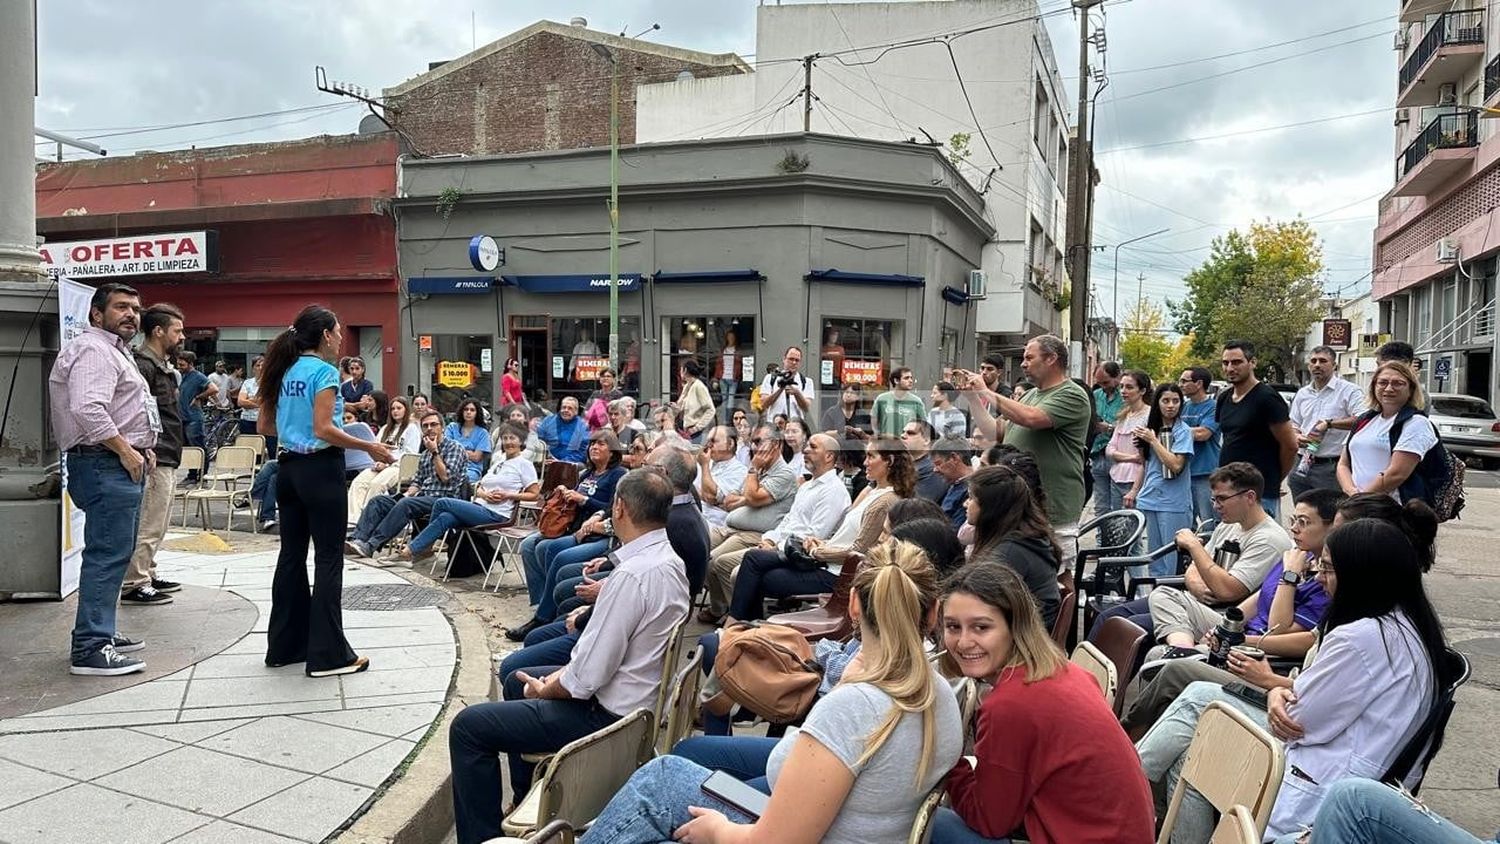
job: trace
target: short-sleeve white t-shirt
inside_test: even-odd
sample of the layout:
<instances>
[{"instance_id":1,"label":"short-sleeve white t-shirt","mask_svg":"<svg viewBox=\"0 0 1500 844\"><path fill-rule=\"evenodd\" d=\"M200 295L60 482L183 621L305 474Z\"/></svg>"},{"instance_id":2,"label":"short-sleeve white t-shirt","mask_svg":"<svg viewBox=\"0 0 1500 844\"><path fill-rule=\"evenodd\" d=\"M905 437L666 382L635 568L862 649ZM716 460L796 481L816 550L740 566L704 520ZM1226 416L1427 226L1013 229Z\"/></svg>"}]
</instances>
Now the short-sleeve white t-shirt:
<instances>
[{"instance_id":1,"label":"short-sleeve white t-shirt","mask_svg":"<svg viewBox=\"0 0 1500 844\"><path fill-rule=\"evenodd\" d=\"M1390 463L1392 455L1389 434L1396 417L1386 418L1378 415L1371 419L1350 438L1347 446L1354 483L1362 489L1374 482ZM1416 413L1408 419L1403 427L1395 450L1416 455L1419 459L1440 441L1429 418ZM1400 498L1396 491L1391 491L1392 497Z\"/></svg>"}]
</instances>

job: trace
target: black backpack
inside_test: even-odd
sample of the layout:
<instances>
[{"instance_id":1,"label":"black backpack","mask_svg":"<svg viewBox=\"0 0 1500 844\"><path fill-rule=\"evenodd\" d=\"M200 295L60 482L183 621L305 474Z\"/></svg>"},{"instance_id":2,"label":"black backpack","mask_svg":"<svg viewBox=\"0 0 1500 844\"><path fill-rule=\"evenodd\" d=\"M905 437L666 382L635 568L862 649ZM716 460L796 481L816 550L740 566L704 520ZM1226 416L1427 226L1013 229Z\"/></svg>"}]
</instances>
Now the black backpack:
<instances>
[{"instance_id":1,"label":"black backpack","mask_svg":"<svg viewBox=\"0 0 1500 844\"><path fill-rule=\"evenodd\" d=\"M1403 501L1414 497L1420 498L1435 510L1439 523L1458 518L1466 503L1464 492L1465 464L1451 453L1438 436L1438 442L1423 455L1410 477L1400 486L1399 491ZM1416 412L1407 407L1398 414L1389 432L1389 443L1393 454L1405 424ZM1354 426L1351 437L1378 415L1379 410L1370 410L1359 417Z\"/></svg>"}]
</instances>

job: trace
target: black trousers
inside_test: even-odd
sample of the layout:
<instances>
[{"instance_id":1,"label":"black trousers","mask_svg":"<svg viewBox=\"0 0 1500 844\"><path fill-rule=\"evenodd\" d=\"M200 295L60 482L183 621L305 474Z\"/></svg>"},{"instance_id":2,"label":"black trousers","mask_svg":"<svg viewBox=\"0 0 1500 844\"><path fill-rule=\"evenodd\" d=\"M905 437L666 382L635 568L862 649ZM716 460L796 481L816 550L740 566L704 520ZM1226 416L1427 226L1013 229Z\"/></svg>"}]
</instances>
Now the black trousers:
<instances>
[{"instance_id":1,"label":"black trousers","mask_svg":"<svg viewBox=\"0 0 1500 844\"><path fill-rule=\"evenodd\" d=\"M343 552L347 499L343 483L344 463L342 449L330 447L309 455L283 454L278 461L277 499L281 528L281 545L272 587L272 607L268 625L266 662L274 664L305 663L309 672L349 665L357 657L343 634L341 608ZM306 562L309 539L314 546L314 579L310 596Z\"/></svg>"}]
</instances>

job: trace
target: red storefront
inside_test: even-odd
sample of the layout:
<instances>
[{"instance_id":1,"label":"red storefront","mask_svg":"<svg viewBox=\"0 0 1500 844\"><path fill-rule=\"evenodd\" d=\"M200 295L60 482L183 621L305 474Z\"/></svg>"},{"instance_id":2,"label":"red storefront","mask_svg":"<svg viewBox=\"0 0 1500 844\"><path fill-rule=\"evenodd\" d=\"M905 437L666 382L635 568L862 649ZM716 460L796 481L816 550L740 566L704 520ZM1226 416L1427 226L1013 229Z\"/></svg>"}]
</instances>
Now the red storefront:
<instances>
[{"instance_id":1,"label":"red storefront","mask_svg":"<svg viewBox=\"0 0 1500 844\"><path fill-rule=\"evenodd\" d=\"M161 153L39 165L37 179L37 227L49 245L135 236L207 231L211 245L207 272L162 273L123 264L77 280L94 285L110 279L139 288L145 305L166 300L184 309L189 337L186 346L204 357L244 362L287 326L304 305L315 302L335 309L345 326L345 354L360 354L369 362L371 379L388 392L403 391L399 382L400 322L394 222L387 209L395 191L395 162L400 150L394 133L382 133Z\"/></svg>"}]
</instances>

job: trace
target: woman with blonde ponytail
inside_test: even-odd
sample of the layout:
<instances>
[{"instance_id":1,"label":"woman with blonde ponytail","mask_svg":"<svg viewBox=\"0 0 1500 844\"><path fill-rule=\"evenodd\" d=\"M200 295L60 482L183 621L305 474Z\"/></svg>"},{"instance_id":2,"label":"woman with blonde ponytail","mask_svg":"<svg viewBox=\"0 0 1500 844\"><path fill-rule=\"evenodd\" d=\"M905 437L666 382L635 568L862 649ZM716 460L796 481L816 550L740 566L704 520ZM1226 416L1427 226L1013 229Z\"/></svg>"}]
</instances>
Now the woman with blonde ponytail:
<instances>
[{"instance_id":1,"label":"woman with blonde ponytail","mask_svg":"<svg viewBox=\"0 0 1500 844\"><path fill-rule=\"evenodd\" d=\"M941 810L934 824L932 844L958 844L1002 840L1021 826L1032 844L1149 844L1154 836L1152 796L1133 747L1116 720L1092 674L1069 662L1043 625L1034 598L1013 569L981 561L961 568L945 584L941 612L944 647L963 675L992 688L979 707L973 728L973 762L961 761L948 777L947 790L953 808Z\"/></svg>"},{"instance_id":2,"label":"woman with blonde ponytail","mask_svg":"<svg viewBox=\"0 0 1500 844\"><path fill-rule=\"evenodd\" d=\"M640 769L612 800L582 840L591 844L631 844L667 841L719 844L747 842L865 844L906 840L922 799L956 763L963 747L959 711L950 688L930 665L923 638L938 591L937 574L924 553L914 544L894 540L873 548L852 585L849 613L859 626L863 647L838 686L814 706L803 723L780 740L743 738L733 741L766 744L765 782L750 781L771 795L758 819L705 793L702 786L713 770L678 756L659 757Z\"/></svg>"}]
</instances>

